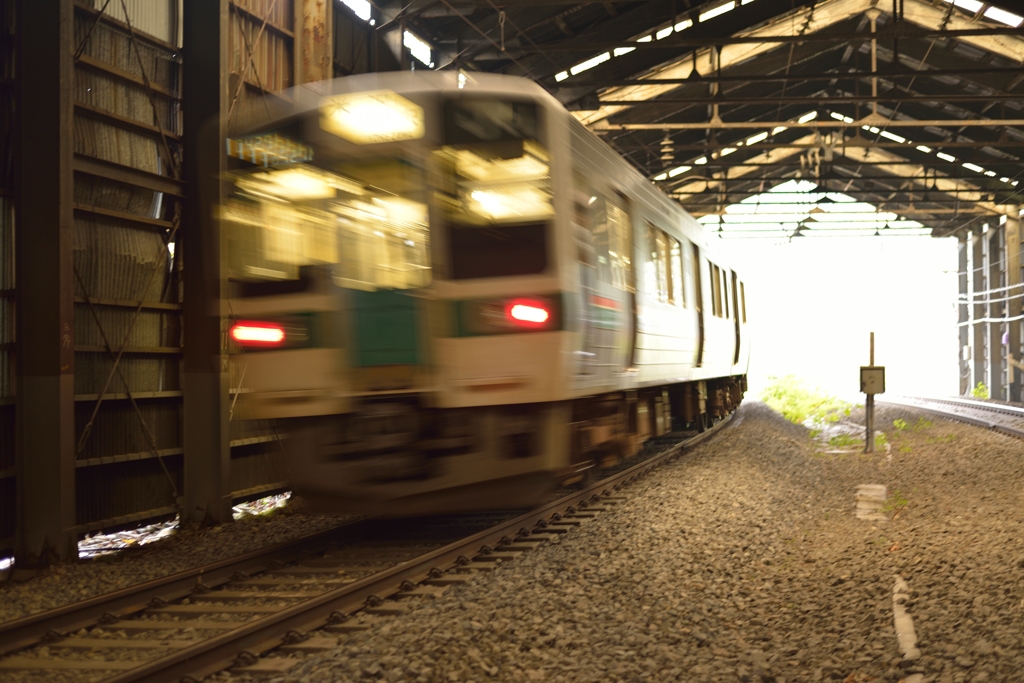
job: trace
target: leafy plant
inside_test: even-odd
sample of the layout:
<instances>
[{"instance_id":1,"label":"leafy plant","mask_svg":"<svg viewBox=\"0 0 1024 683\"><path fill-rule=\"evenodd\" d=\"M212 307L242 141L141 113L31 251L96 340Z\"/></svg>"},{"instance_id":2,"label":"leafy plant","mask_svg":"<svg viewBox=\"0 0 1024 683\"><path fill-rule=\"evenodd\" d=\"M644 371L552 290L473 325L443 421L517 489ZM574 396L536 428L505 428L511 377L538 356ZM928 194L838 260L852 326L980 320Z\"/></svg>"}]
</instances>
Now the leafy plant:
<instances>
[{"instance_id":1,"label":"leafy plant","mask_svg":"<svg viewBox=\"0 0 1024 683\"><path fill-rule=\"evenodd\" d=\"M829 438L829 445L836 448L841 448L853 446L858 446L862 443L861 440L854 437L848 434L838 434Z\"/></svg>"},{"instance_id":2,"label":"leafy plant","mask_svg":"<svg viewBox=\"0 0 1024 683\"><path fill-rule=\"evenodd\" d=\"M912 450L911 446L905 444L899 447L899 452L902 453L908 453L912 451Z\"/></svg>"},{"instance_id":3,"label":"leafy plant","mask_svg":"<svg viewBox=\"0 0 1024 683\"><path fill-rule=\"evenodd\" d=\"M792 375L781 377L771 378L771 382L762 393L761 398L767 405L790 421L796 424L803 424L809 420L814 423L825 424L838 422L844 415L848 416L852 406L844 401L824 394L818 389L813 390L807 387L802 380Z\"/></svg>"},{"instance_id":4,"label":"leafy plant","mask_svg":"<svg viewBox=\"0 0 1024 683\"><path fill-rule=\"evenodd\" d=\"M901 510L907 506L909 502L905 496L897 489L892 492L892 495L887 498L881 509L882 512L898 514Z\"/></svg>"},{"instance_id":5,"label":"leafy plant","mask_svg":"<svg viewBox=\"0 0 1024 683\"><path fill-rule=\"evenodd\" d=\"M923 431L929 429L934 426L934 423L931 421L920 416L912 429L916 432Z\"/></svg>"},{"instance_id":6,"label":"leafy plant","mask_svg":"<svg viewBox=\"0 0 1024 683\"><path fill-rule=\"evenodd\" d=\"M908 425L906 421L902 419L897 419L892 423L897 431L902 431L907 428Z\"/></svg>"},{"instance_id":7,"label":"leafy plant","mask_svg":"<svg viewBox=\"0 0 1024 683\"><path fill-rule=\"evenodd\" d=\"M989 388L982 382L978 382L978 384L972 389L971 393L972 397L980 399L990 399Z\"/></svg>"},{"instance_id":8,"label":"leafy plant","mask_svg":"<svg viewBox=\"0 0 1024 683\"><path fill-rule=\"evenodd\" d=\"M887 436L883 433L880 433L875 436L875 449L878 450L883 449L887 446L888 442Z\"/></svg>"}]
</instances>

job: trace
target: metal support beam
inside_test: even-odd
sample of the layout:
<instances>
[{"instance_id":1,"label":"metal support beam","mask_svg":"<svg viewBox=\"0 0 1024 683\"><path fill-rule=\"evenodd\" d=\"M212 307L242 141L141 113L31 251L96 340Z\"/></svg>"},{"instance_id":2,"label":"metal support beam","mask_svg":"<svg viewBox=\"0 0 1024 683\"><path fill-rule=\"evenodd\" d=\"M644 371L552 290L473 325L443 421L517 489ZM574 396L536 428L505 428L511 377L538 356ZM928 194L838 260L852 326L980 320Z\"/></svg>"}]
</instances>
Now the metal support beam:
<instances>
[{"instance_id":1,"label":"metal support beam","mask_svg":"<svg viewBox=\"0 0 1024 683\"><path fill-rule=\"evenodd\" d=\"M184 0L184 101L189 104L184 110L184 170L187 197L183 227L184 296L183 301L184 351L183 365L185 474L182 519L188 522L219 523L231 521L230 460L228 414L228 372L223 329L225 318L222 312L224 284L221 272L220 235L213 213L221 198L221 178L225 169L223 146L228 98L227 77L228 63L228 0Z\"/></svg>"},{"instance_id":2,"label":"metal support beam","mask_svg":"<svg viewBox=\"0 0 1024 683\"><path fill-rule=\"evenodd\" d=\"M958 315L959 359L959 387L958 394L962 396L970 393L969 322L969 276L968 270L969 264L967 235L958 232L958 290L959 296Z\"/></svg>"},{"instance_id":3,"label":"metal support beam","mask_svg":"<svg viewBox=\"0 0 1024 683\"><path fill-rule=\"evenodd\" d=\"M1022 359L1022 332L1024 321L1020 320L1024 309L1022 298L1024 294L1024 274L1021 267L1022 259L1022 233L1018 207L1014 205L1008 213L1005 225L1006 275L1007 296L1008 340L1007 350L1008 362L1008 383L1009 391L1008 400L1015 402L1021 401L1024 384L1024 359Z\"/></svg>"},{"instance_id":4,"label":"metal support beam","mask_svg":"<svg viewBox=\"0 0 1024 683\"><path fill-rule=\"evenodd\" d=\"M54 561L77 558L75 523L75 456L73 303L74 299L73 256L73 98L74 0L18 0L18 113L16 269L17 384L16 423L18 522L15 554L19 568L41 567Z\"/></svg>"},{"instance_id":5,"label":"metal support beam","mask_svg":"<svg viewBox=\"0 0 1024 683\"><path fill-rule=\"evenodd\" d=\"M975 231L971 236L971 260L970 264L971 280L972 321L971 328L972 358L971 389L986 381L985 373L986 363L986 326L982 321L985 316L985 306L984 302L977 293L986 291L985 252L985 237L981 231Z\"/></svg>"},{"instance_id":6,"label":"metal support beam","mask_svg":"<svg viewBox=\"0 0 1024 683\"><path fill-rule=\"evenodd\" d=\"M1004 266L1004 246L1003 241L1004 231L1000 229L990 229L987 235L988 294L986 296L987 304L989 356L988 361L988 377L989 397L1005 401L1004 388L1004 364L1005 360L1002 330L1004 323L995 320L1003 317L1003 303L998 290L1005 285L1002 270Z\"/></svg>"}]
</instances>

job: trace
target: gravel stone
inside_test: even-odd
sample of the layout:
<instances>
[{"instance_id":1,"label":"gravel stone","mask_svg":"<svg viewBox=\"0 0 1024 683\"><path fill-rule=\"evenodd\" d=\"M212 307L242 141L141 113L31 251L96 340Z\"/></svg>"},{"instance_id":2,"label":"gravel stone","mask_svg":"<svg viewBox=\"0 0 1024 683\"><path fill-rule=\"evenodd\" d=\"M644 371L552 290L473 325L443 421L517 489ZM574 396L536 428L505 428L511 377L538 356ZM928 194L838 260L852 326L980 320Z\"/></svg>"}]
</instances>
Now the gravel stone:
<instances>
[{"instance_id":1,"label":"gravel stone","mask_svg":"<svg viewBox=\"0 0 1024 683\"><path fill-rule=\"evenodd\" d=\"M349 635L335 651L308 657L294 672L271 679L277 683L317 683L370 680L437 681L755 681L759 683L898 681L919 672L930 681L1009 681L1024 671L1024 554L1020 550L1024 472L1020 442L973 427L929 419L910 409L879 406L875 419L893 447L884 453L831 455L802 427L787 423L763 405L749 401L722 435L630 486L628 500L569 533L473 579L381 626ZM910 584L905 606L915 623L922 657L906 664L896 648L891 597L897 573ZM888 486L890 522L854 518L856 486L871 483ZM382 676L366 678L362 670L389 657ZM214 681L244 681L247 677L222 673ZM896 418L909 426L895 429Z\"/></svg>"}]
</instances>

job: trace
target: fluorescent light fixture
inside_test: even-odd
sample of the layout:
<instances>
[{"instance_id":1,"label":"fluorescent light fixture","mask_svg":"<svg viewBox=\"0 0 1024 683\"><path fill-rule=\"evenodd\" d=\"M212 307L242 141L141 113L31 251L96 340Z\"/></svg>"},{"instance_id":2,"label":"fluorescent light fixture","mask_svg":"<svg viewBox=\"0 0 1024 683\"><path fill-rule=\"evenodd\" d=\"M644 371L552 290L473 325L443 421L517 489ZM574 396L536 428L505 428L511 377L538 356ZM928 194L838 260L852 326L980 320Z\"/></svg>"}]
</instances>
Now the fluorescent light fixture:
<instances>
[{"instance_id":1,"label":"fluorescent light fixture","mask_svg":"<svg viewBox=\"0 0 1024 683\"><path fill-rule=\"evenodd\" d=\"M432 53L433 47L409 31L405 31L403 35L403 44L410 52L412 56L425 65L429 67L433 67Z\"/></svg>"},{"instance_id":2,"label":"fluorescent light fixture","mask_svg":"<svg viewBox=\"0 0 1024 683\"><path fill-rule=\"evenodd\" d=\"M1015 28L1020 27L1024 21L1024 17L1022 17L1002 9L992 6L990 6L983 14L984 17L1003 23Z\"/></svg>"},{"instance_id":3,"label":"fluorescent light fixture","mask_svg":"<svg viewBox=\"0 0 1024 683\"><path fill-rule=\"evenodd\" d=\"M923 145L919 145L915 148L918 150L925 153L930 153L934 150L926 146Z\"/></svg>"},{"instance_id":4,"label":"fluorescent light fixture","mask_svg":"<svg viewBox=\"0 0 1024 683\"><path fill-rule=\"evenodd\" d=\"M862 129L866 130L874 134L878 134L880 133L880 129L876 127L870 126L862 126Z\"/></svg>"},{"instance_id":5,"label":"fluorescent light fixture","mask_svg":"<svg viewBox=\"0 0 1024 683\"><path fill-rule=\"evenodd\" d=\"M673 30L673 26L670 26L660 30L655 34L655 39L660 40L672 34Z\"/></svg>"},{"instance_id":6,"label":"fluorescent light fixture","mask_svg":"<svg viewBox=\"0 0 1024 683\"><path fill-rule=\"evenodd\" d=\"M652 35L648 35L637 39L637 42L651 42L652 40Z\"/></svg>"},{"instance_id":7,"label":"fluorescent light fixture","mask_svg":"<svg viewBox=\"0 0 1024 683\"><path fill-rule=\"evenodd\" d=\"M668 173L668 177L675 177L687 171L691 170L692 167L688 165L683 165L670 170Z\"/></svg>"},{"instance_id":8,"label":"fluorescent light fixture","mask_svg":"<svg viewBox=\"0 0 1024 683\"><path fill-rule=\"evenodd\" d=\"M699 22L703 23L709 20L732 10L737 6L735 0L731 0L731 1L719 6L699 15ZM958 0L962 2L966 0Z\"/></svg>"},{"instance_id":9,"label":"fluorescent light fixture","mask_svg":"<svg viewBox=\"0 0 1024 683\"><path fill-rule=\"evenodd\" d=\"M985 171L985 175L989 177L995 177L996 175L996 173L991 171Z\"/></svg>"},{"instance_id":10,"label":"fluorescent light fixture","mask_svg":"<svg viewBox=\"0 0 1024 683\"><path fill-rule=\"evenodd\" d=\"M392 91L381 90L354 93L325 98L321 107L320 125L323 130L356 144L367 144L419 139L424 135L424 110L418 105Z\"/></svg>"},{"instance_id":11,"label":"fluorescent light fixture","mask_svg":"<svg viewBox=\"0 0 1024 683\"><path fill-rule=\"evenodd\" d=\"M612 54L605 52L572 67L569 70L572 75L576 75L582 72L590 69L610 59Z\"/></svg>"},{"instance_id":12,"label":"fluorescent light fixture","mask_svg":"<svg viewBox=\"0 0 1024 683\"><path fill-rule=\"evenodd\" d=\"M952 5L966 10L972 13L976 13L983 7L983 3L978 0L952 0ZM944 2L950 3L951 0L944 0Z\"/></svg>"},{"instance_id":13,"label":"fluorescent light fixture","mask_svg":"<svg viewBox=\"0 0 1024 683\"><path fill-rule=\"evenodd\" d=\"M937 152L936 156L943 160L948 162L952 162L956 161L956 158L950 155L946 154L942 152Z\"/></svg>"},{"instance_id":14,"label":"fluorescent light fixture","mask_svg":"<svg viewBox=\"0 0 1024 683\"><path fill-rule=\"evenodd\" d=\"M784 126L779 126L774 128L771 132L772 135L774 135L784 131L788 128Z\"/></svg>"},{"instance_id":15,"label":"fluorescent light fixture","mask_svg":"<svg viewBox=\"0 0 1024 683\"><path fill-rule=\"evenodd\" d=\"M706 157L697 158L694 162L695 165L703 165L707 163L707 159Z\"/></svg>"},{"instance_id":16,"label":"fluorescent light fixture","mask_svg":"<svg viewBox=\"0 0 1024 683\"><path fill-rule=\"evenodd\" d=\"M563 81L569 77L569 73L565 71L563 71L555 75L555 79L558 83L559 82Z\"/></svg>"},{"instance_id":17,"label":"fluorescent light fixture","mask_svg":"<svg viewBox=\"0 0 1024 683\"><path fill-rule=\"evenodd\" d=\"M626 54L630 53L636 49L635 47L620 47L613 50L613 55L616 57Z\"/></svg>"},{"instance_id":18,"label":"fluorescent light fixture","mask_svg":"<svg viewBox=\"0 0 1024 683\"><path fill-rule=\"evenodd\" d=\"M745 145L752 145L767 139L768 135L767 131L752 136L745 141Z\"/></svg>"},{"instance_id":19,"label":"fluorescent light fixture","mask_svg":"<svg viewBox=\"0 0 1024 683\"><path fill-rule=\"evenodd\" d=\"M371 15L372 7L371 3L366 0L340 0L346 6L361 19L365 21L371 21Z\"/></svg>"},{"instance_id":20,"label":"fluorescent light fixture","mask_svg":"<svg viewBox=\"0 0 1024 683\"><path fill-rule=\"evenodd\" d=\"M719 154L720 158L725 156L733 153L738 150L734 147L726 147L721 150Z\"/></svg>"},{"instance_id":21,"label":"fluorescent light fixture","mask_svg":"<svg viewBox=\"0 0 1024 683\"><path fill-rule=\"evenodd\" d=\"M899 143L906 143L906 138L890 132L884 130L880 132L881 136Z\"/></svg>"},{"instance_id":22,"label":"fluorescent light fixture","mask_svg":"<svg viewBox=\"0 0 1024 683\"><path fill-rule=\"evenodd\" d=\"M1015 187L1018 185L1019 181L1015 180L1012 180L1010 184Z\"/></svg>"},{"instance_id":23,"label":"fluorescent light fixture","mask_svg":"<svg viewBox=\"0 0 1024 683\"><path fill-rule=\"evenodd\" d=\"M1010 181L1011 180L1007 177L1000 177L1000 181L1005 183L1009 183Z\"/></svg>"},{"instance_id":24,"label":"fluorescent light fixture","mask_svg":"<svg viewBox=\"0 0 1024 683\"><path fill-rule=\"evenodd\" d=\"M971 163L964 163L963 166L968 169L982 174L985 170L981 167Z\"/></svg>"},{"instance_id":25,"label":"fluorescent light fixture","mask_svg":"<svg viewBox=\"0 0 1024 683\"><path fill-rule=\"evenodd\" d=\"M658 181L665 180L669 177L667 173L662 173L653 177L653 180Z\"/></svg>"},{"instance_id":26,"label":"fluorescent light fixture","mask_svg":"<svg viewBox=\"0 0 1024 683\"><path fill-rule=\"evenodd\" d=\"M817 112L815 111L806 113L797 119L798 123L804 123L808 122L817 118Z\"/></svg>"},{"instance_id":27,"label":"fluorescent light fixture","mask_svg":"<svg viewBox=\"0 0 1024 683\"><path fill-rule=\"evenodd\" d=\"M674 28L675 32L680 32L693 26L693 20L687 19L676 23L673 28Z\"/></svg>"}]
</instances>

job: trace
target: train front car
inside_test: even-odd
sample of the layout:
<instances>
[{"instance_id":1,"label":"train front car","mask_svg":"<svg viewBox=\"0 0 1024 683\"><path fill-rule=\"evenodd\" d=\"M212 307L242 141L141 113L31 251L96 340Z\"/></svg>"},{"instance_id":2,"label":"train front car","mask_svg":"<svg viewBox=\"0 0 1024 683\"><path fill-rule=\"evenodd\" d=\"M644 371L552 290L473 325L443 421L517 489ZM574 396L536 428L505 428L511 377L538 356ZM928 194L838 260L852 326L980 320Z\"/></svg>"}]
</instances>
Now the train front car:
<instances>
[{"instance_id":1,"label":"train front car","mask_svg":"<svg viewBox=\"0 0 1024 683\"><path fill-rule=\"evenodd\" d=\"M405 515L530 505L555 486L635 453L645 439L677 426L699 428L734 409L742 396L748 344L742 283L714 257L695 221L581 125L539 86L525 79L453 72L369 74L329 82L327 96L298 88L292 111L251 134L230 141L232 194L221 210L231 281L232 384L238 418L275 419L286 434L289 478L294 490L322 509Z\"/></svg>"},{"instance_id":2,"label":"train front car","mask_svg":"<svg viewBox=\"0 0 1024 683\"><path fill-rule=\"evenodd\" d=\"M568 428L567 411L534 406L561 398L564 307L557 265L546 110L552 106L538 86L518 79L492 79L492 87L465 87L465 76L448 73L371 75L334 81L332 94L303 104L312 94L297 90L295 112L250 134L229 140L231 193L220 211L230 278L233 414L238 419L275 419L284 433L291 486L318 507L400 515L529 504L551 487Z\"/></svg>"}]
</instances>

